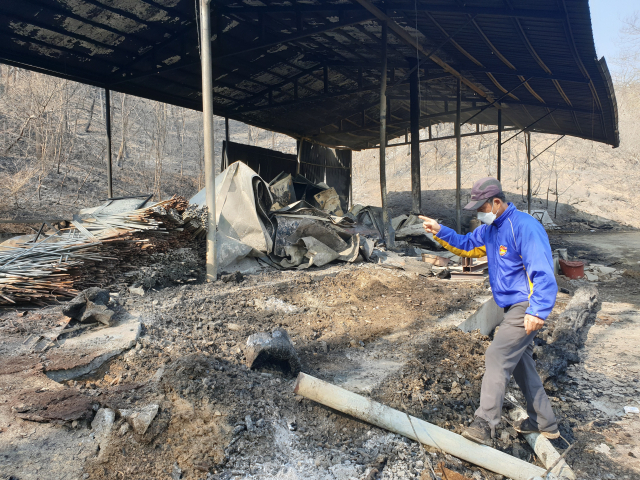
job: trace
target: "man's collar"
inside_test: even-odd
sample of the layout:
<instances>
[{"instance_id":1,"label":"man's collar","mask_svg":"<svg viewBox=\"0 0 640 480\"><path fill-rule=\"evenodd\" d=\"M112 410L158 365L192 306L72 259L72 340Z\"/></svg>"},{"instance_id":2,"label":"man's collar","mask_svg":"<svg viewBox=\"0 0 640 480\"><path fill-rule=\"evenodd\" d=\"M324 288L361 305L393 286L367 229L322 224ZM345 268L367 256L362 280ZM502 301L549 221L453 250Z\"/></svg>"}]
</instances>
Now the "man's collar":
<instances>
[{"instance_id":1,"label":"man's collar","mask_svg":"<svg viewBox=\"0 0 640 480\"><path fill-rule=\"evenodd\" d=\"M502 224L516 209L513 203L509 202L507 207L503 213L494 220L493 225L495 225L499 228Z\"/></svg>"}]
</instances>

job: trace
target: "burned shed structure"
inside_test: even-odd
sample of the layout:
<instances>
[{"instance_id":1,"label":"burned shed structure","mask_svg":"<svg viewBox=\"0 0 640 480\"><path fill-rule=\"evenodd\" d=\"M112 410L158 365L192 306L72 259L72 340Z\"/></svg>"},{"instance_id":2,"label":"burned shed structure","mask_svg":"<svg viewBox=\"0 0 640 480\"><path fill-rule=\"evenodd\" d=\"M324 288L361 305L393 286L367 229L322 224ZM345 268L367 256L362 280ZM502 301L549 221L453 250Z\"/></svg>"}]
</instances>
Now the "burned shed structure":
<instances>
[{"instance_id":1,"label":"burned shed structure","mask_svg":"<svg viewBox=\"0 0 640 480\"><path fill-rule=\"evenodd\" d=\"M212 140L212 115L215 114L298 138L297 172L313 152L309 144L345 150L380 148L381 195L386 219L385 147L411 144L412 211L420 212L420 142L432 141L431 124L452 121L457 145L457 225L461 229L460 200L461 136L495 134L498 142L497 171L501 174L501 145L520 133L538 132L573 136L618 146L617 111L612 82L604 59L597 60L591 28L588 0L472 0L463 3L440 0L356 0L296 2L201 0L199 6L187 0L4 0L0 9L0 62L100 87L205 112L205 145ZM343 183L350 180L350 154L339 154L342 168L331 173ZM208 186L213 185L213 151L205 147ZM476 124L476 132L461 134L461 124ZM429 127L429 137L421 140L418 130Z\"/></svg>"}]
</instances>

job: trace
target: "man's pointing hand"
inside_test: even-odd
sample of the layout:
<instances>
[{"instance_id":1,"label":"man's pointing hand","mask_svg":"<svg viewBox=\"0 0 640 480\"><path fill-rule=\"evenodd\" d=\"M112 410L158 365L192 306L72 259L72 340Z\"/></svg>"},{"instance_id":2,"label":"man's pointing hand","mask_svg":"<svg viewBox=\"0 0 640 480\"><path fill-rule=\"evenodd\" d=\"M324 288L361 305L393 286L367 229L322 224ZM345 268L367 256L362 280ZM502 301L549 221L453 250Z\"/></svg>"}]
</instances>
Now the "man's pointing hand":
<instances>
[{"instance_id":1,"label":"man's pointing hand","mask_svg":"<svg viewBox=\"0 0 640 480\"><path fill-rule=\"evenodd\" d=\"M428 217L423 216L419 216L419 217L423 222L423 227L427 233L437 234L440 230L440 226L437 221Z\"/></svg>"}]
</instances>

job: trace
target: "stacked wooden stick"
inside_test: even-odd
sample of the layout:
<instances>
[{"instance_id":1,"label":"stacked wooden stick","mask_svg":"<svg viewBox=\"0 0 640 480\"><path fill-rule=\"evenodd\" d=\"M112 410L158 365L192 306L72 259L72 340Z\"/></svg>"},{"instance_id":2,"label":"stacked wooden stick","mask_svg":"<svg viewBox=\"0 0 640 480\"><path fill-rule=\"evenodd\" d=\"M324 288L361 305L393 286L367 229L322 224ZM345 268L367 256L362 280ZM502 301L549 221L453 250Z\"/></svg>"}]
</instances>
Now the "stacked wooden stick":
<instances>
[{"instance_id":1,"label":"stacked wooden stick","mask_svg":"<svg viewBox=\"0 0 640 480\"><path fill-rule=\"evenodd\" d=\"M115 214L97 214L72 221L73 226L51 235L46 235L35 242L29 241L0 246L0 305L8 306L28 303L42 305L75 296L78 292L77 288L96 283L95 275L101 273L100 264L109 264L121 254L131 257L154 245L154 241L144 238L144 234L155 233L180 235L179 226L172 222L169 212L174 211L178 213L186 208L187 202L180 196L133 211Z\"/></svg>"}]
</instances>

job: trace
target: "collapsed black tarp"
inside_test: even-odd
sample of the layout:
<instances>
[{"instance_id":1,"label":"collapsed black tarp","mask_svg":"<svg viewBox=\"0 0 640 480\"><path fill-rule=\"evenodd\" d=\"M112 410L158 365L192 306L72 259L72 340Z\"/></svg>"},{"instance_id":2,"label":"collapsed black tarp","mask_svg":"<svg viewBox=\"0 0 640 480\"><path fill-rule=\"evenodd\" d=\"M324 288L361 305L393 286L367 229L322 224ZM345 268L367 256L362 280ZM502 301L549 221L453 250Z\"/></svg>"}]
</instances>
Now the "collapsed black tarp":
<instances>
[{"instance_id":1,"label":"collapsed black tarp","mask_svg":"<svg viewBox=\"0 0 640 480\"><path fill-rule=\"evenodd\" d=\"M282 172L295 174L297 167L297 155L289 154L260 147L241 144L233 142L229 142L223 141L222 157L226 165L230 165L237 161L240 161L248 166L264 180L269 183Z\"/></svg>"},{"instance_id":2,"label":"collapsed black tarp","mask_svg":"<svg viewBox=\"0 0 640 480\"><path fill-rule=\"evenodd\" d=\"M335 188L336 192L338 193L343 211L348 212L350 196L351 172L352 150L344 150L334 149L306 142L303 142L301 156L301 168L300 173L309 180L314 183L325 183L329 186Z\"/></svg>"},{"instance_id":3,"label":"collapsed black tarp","mask_svg":"<svg viewBox=\"0 0 640 480\"><path fill-rule=\"evenodd\" d=\"M314 144L303 142L301 156L300 174L313 184L323 183L335 189L339 196L342 209L346 212L349 208L352 154L351 150L338 150ZM268 183L282 173L295 175L297 168L297 156L259 147L223 141L223 159L228 166L239 160L248 166ZM298 199L302 198L301 194Z\"/></svg>"}]
</instances>

